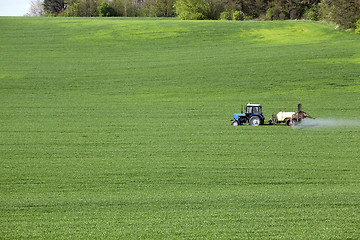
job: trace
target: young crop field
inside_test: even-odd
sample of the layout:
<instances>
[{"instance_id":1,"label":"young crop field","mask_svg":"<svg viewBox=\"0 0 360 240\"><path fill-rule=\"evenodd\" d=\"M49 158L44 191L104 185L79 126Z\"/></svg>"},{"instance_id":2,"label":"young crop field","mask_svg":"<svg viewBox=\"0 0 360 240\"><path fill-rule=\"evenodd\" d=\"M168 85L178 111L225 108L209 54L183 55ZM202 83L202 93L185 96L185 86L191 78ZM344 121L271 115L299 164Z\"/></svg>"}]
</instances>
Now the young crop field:
<instances>
[{"instance_id":1,"label":"young crop field","mask_svg":"<svg viewBox=\"0 0 360 240\"><path fill-rule=\"evenodd\" d=\"M257 22L211 21L182 21L174 19L94 18L30 18L1 17L0 23L0 239L360 239L360 35L336 30L334 25L302 21ZM244 104L261 103L267 121L275 110L296 111L299 102L305 110L319 121L335 123L301 128L281 126L231 126L230 121Z\"/></svg>"}]
</instances>

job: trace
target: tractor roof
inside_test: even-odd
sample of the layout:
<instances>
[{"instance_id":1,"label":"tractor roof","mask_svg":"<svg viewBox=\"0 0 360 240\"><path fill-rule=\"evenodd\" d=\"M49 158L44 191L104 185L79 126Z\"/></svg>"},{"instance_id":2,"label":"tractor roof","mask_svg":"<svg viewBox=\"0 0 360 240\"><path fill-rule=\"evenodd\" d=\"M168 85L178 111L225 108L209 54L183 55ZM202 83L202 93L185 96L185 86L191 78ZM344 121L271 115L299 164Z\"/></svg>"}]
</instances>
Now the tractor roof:
<instances>
[{"instance_id":1,"label":"tractor roof","mask_svg":"<svg viewBox=\"0 0 360 240\"><path fill-rule=\"evenodd\" d=\"M251 104L249 103L245 106L250 107L261 107L261 105L259 104Z\"/></svg>"}]
</instances>

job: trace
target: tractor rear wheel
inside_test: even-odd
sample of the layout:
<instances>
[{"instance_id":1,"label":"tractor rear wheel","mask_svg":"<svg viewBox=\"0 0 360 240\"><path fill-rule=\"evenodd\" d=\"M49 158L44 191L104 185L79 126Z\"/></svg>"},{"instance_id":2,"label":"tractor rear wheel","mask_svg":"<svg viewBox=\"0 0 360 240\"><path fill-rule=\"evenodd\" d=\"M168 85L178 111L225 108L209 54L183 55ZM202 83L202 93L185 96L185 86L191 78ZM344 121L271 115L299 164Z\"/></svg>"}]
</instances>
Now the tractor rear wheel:
<instances>
[{"instance_id":1,"label":"tractor rear wheel","mask_svg":"<svg viewBox=\"0 0 360 240\"><path fill-rule=\"evenodd\" d=\"M255 116L254 116L250 118L249 122L251 126L259 126L261 122L259 117Z\"/></svg>"}]
</instances>

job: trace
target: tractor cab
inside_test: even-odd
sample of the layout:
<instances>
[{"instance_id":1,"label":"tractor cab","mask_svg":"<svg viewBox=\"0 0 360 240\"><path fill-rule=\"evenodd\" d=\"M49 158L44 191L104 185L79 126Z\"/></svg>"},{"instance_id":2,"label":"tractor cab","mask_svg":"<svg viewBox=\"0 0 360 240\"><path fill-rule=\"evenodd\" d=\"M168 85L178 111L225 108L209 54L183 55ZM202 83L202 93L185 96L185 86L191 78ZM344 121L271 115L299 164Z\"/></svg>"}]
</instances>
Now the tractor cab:
<instances>
[{"instance_id":1,"label":"tractor cab","mask_svg":"<svg viewBox=\"0 0 360 240\"><path fill-rule=\"evenodd\" d=\"M247 104L246 107L246 114L251 115L255 114L262 115L262 108L260 104Z\"/></svg>"}]
</instances>

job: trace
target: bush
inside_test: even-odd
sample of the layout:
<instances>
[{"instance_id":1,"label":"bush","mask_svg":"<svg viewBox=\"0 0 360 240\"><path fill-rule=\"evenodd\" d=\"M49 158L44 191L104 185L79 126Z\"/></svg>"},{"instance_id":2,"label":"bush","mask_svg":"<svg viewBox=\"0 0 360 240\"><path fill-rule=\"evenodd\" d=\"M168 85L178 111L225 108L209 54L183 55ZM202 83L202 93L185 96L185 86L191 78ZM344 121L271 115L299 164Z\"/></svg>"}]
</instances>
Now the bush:
<instances>
[{"instance_id":1,"label":"bush","mask_svg":"<svg viewBox=\"0 0 360 240\"><path fill-rule=\"evenodd\" d=\"M233 19L239 21L243 21L245 17L243 12L239 11L235 11L233 14Z\"/></svg>"},{"instance_id":2,"label":"bush","mask_svg":"<svg viewBox=\"0 0 360 240\"><path fill-rule=\"evenodd\" d=\"M283 12L281 12L278 17L278 20L286 20L287 18L285 13Z\"/></svg>"},{"instance_id":3,"label":"bush","mask_svg":"<svg viewBox=\"0 0 360 240\"><path fill-rule=\"evenodd\" d=\"M266 19L269 20L277 20L277 17L279 13L278 13L274 7L270 8L266 11Z\"/></svg>"},{"instance_id":4,"label":"bush","mask_svg":"<svg viewBox=\"0 0 360 240\"><path fill-rule=\"evenodd\" d=\"M287 19L286 15L282 7L279 3L275 4L274 2L274 6L268 9L266 13L266 19L269 20L283 20Z\"/></svg>"},{"instance_id":5,"label":"bush","mask_svg":"<svg viewBox=\"0 0 360 240\"><path fill-rule=\"evenodd\" d=\"M356 21L358 22L355 23L355 32L359 34L360 34L360 19Z\"/></svg>"},{"instance_id":6,"label":"bush","mask_svg":"<svg viewBox=\"0 0 360 240\"><path fill-rule=\"evenodd\" d=\"M244 20L248 21L256 19L256 16L254 15L245 15L244 18Z\"/></svg>"},{"instance_id":7,"label":"bush","mask_svg":"<svg viewBox=\"0 0 360 240\"><path fill-rule=\"evenodd\" d=\"M231 20L231 16L230 12L226 11L222 12L221 11L220 18L222 20Z\"/></svg>"},{"instance_id":8,"label":"bush","mask_svg":"<svg viewBox=\"0 0 360 240\"><path fill-rule=\"evenodd\" d=\"M151 13L150 9L146 8L142 9L137 9L135 12L135 16L138 17L154 17L155 15Z\"/></svg>"},{"instance_id":9,"label":"bush","mask_svg":"<svg viewBox=\"0 0 360 240\"><path fill-rule=\"evenodd\" d=\"M314 6L313 8L311 8L307 11L306 12L304 15L304 18L308 20L317 21L318 21L320 16L319 15L318 8L317 10Z\"/></svg>"}]
</instances>

